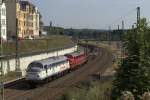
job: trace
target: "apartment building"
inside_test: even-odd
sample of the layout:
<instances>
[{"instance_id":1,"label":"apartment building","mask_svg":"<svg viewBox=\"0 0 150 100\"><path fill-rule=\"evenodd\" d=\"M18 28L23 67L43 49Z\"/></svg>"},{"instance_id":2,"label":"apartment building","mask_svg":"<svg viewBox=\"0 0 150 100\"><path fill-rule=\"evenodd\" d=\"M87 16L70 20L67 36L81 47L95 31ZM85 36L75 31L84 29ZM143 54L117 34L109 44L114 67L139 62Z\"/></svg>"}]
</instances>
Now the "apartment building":
<instances>
[{"instance_id":1,"label":"apartment building","mask_svg":"<svg viewBox=\"0 0 150 100\"><path fill-rule=\"evenodd\" d=\"M19 38L26 38L39 36L39 13L37 7L34 6L34 5L27 1L18 1L20 2L16 3L16 12L18 27L18 34Z\"/></svg>"},{"instance_id":2,"label":"apartment building","mask_svg":"<svg viewBox=\"0 0 150 100\"><path fill-rule=\"evenodd\" d=\"M34 31L33 34L34 32L34 37L38 37L39 36L40 28L40 14L37 7L35 7L35 9L33 10L35 10L33 14L33 27Z\"/></svg>"},{"instance_id":3,"label":"apartment building","mask_svg":"<svg viewBox=\"0 0 150 100\"><path fill-rule=\"evenodd\" d=\"M5 40L12 39L16 39L17 35L19 38L34 37L38 37L40 32L40 23L41 19L40 14L37 7L36 7L28 1L18 0L0 0L0 21L1 25L0 27L0 31L2 34L1 38Z\"/></svg>"},{"instance_id":4,"label":"apartment building","mask_svg":"<svg viewBox=\"0 0 150 100\"><path fill-rule=\"evenodd\" d=\"M6 41L7 39L7 29L6 16L6 4L5 3L1 3L0 6L0 24L1 22L0 27L1 36L0 36L2 40Z\"/></svg>"},{"instance_id":5,"label":"apartment building","mask_svg":"<svg viewBox=\"0 0 150 100\"><path fill-rule=\"evenodd\" d=\"M6 34L8 40L9 39L15 39L16 37L16 2L19 0L1 0L4 4L5 2L6 8L6 26L7 32L6 30L7 36Z\"/></svg>"}]
</instances>

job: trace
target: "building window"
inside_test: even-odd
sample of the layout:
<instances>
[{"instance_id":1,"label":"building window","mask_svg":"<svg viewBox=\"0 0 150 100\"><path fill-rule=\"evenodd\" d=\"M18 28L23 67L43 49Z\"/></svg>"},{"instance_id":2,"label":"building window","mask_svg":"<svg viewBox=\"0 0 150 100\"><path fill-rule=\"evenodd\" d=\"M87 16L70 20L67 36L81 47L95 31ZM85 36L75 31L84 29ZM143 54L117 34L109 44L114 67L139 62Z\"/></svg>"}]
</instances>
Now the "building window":
<instances>
[{"instance_id":1,"label":"building window","mask_svg":"<svg viewBox=\"0 0 150 100\"><path fill-rule=\"evenodd\" d=\"M24 18L25 20L26 16L24 13Z\"/></svg>"},{"instance_id":2,"label":"building window","mask_svg":"<svg viewBox=\"0 0 150 100\"><path fill-rule=\"evenodd\" d=\"M4 15L6 15L6 11L3 7L2 10L2 15L6 16Z\"/></svg>"},{"instance_id":3,"label":"building window","mask_svg":"<svg viewBox=\"0 0 150 100\"><path fill-rule=\"evenodd\" d=\"M5 19L2 19L2 25L6 25Z\"/></svg>"},{"instance_id":4,"label":"building window","mask_svg":"<svg viewBox=\"0 0 150 100\"><path fill-rule=\"evenodd\" d=\"M2 33L4 37L6 35L5 31L6 33L5 29L2 29Z\"/></svg>"}]
</instances>

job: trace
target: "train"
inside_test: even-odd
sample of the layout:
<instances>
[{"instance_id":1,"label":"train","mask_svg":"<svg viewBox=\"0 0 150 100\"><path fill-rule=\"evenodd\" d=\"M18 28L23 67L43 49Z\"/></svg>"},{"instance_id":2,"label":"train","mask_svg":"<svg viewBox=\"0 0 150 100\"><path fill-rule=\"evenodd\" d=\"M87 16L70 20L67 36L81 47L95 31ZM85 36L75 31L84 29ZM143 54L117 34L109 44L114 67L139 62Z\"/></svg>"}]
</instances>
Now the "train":
<instances>
[{"instance_id":1,"label":"train","mask_svg":"<svg viewBox=\"0 0 150 100\"><path fill-rule=\"evenodd\" d=\"M80 65L84 64L88 61L88 57L84 51L80 51L82 52L76 52L68 54L62 56L52 57L45 59L37 61L34 61L29 64L27 68L26 80L30 83L32 83L32 84L44 82L49 79L57 76L63 76L64 73L69 73L71 71L76 69L80 67Z\"/></svg>"}]
</instances>

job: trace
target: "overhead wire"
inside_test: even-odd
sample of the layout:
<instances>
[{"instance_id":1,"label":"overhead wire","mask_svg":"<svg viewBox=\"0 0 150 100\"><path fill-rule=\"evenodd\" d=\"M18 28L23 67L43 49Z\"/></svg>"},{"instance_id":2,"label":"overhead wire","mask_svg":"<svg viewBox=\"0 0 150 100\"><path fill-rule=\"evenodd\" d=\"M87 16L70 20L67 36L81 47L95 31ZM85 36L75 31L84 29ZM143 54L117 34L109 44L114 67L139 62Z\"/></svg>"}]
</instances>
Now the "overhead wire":
<instances>
[{"instance_id":1,"label":"overhead wire","mask_svg":"<svg viewBox=\"0 0 150 100\"><path fill-rule=\"evenodd\" d=\"M128 16L132 13L136 11L135 7L134 9L133 9L129 11L125 14L115 20L111 23L106 26L105 27L105 28L109 26L111 26L118 22L123 20L124 18Z\"/></svg>"},{"instance_id":2,"label":"overhead wire","mask_svg":"<svg viewBox=\"0 0 150 100\"><path fill-rule=\"evenodd\" d=\"M110 27L120 21L121 21L127 17L132 13L136 11L138 9L136 8L133 9L129 11L124 15L123 15L115 20L111 23L104 27L105 28ZM137 6L138 5L137 7L142 7L145 6L141 4L143 4L144 1L145 3L145 0L141 0L143 1L138 2Z\"/></svg>"}]
</instances>

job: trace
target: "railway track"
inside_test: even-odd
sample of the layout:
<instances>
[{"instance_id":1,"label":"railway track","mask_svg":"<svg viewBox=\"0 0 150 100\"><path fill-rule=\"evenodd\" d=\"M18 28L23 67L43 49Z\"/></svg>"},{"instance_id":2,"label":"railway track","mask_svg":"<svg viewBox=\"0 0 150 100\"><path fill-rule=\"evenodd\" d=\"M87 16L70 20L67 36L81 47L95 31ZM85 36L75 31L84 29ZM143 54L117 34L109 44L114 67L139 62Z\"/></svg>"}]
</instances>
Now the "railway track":
<instances>
[{"instance_id":1,"label":"railway track","mask_svg":"<svg viewBox=\"0 0 150 100\"><path fill-rule=\"evenodd\" d=\"M8 100L54 100L58 98L60 96L64 94L64 91L70 87L78 85L78 83L88 80L92 79L92 75L100 71L102 74L106 69L107 67L111 66L112 62L112 57L111 53L106 50L102 48L99 48L98 50L98 54L93 60L93 58L91 55L89 58L89 62L82 67L77 70L70 73L64 76L50 82L38 88L30 89L25 82L22 82L6 88L5 91L5 99Z\"/></svg>"}]
</instances>

